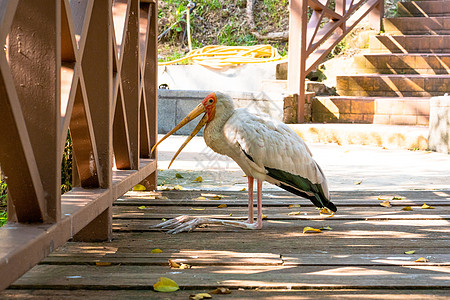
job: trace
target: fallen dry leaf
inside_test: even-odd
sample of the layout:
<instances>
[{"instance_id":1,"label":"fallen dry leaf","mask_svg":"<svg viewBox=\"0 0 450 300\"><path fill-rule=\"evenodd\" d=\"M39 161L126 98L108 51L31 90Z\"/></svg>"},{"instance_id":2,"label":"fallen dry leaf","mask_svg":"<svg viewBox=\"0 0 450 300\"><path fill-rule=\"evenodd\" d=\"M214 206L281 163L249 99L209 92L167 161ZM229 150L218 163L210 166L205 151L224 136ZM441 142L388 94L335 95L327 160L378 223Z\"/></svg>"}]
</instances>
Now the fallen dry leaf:
<instances>
[{"instance_id":1,"label":"fallen dry leaf","mask_svg":"<svg viewBox=\"0 0 450 300\"><path fill-rule=\"evenodd\" d=\"M360 181L354 181L355 186L356 185L360 185L361 184L363 180L358 180Z\"/></svg>"},{"instance_id":2,"label":"fallen dry leaf","mask_svg":"<svg viewBox=\"0 0 450 300\"><path fill-rule=\"evenodd\" d=\"M139 206L138 209L142 210L146 209L146 206Z\"/></svg>"},{"instance_id":3,"label":"fallen dry leaf","mask_svg":"<svg viewBox=\"0 0 450 300\"><path fill-rule=\"evenodd\" d=\"M230 294L231 292L228 288L222 287L218 287L218 288L210 292L210 294Z\"/></svg>"},{"instance_id":4,"label":"fallen dry leaf","mask_svg":"<svg viewBox=\"0 0 450 300\"><path fill-rule=\"evenodd\" d=\"M303 233L321 233L321 230L319 229L314 228L310 227L304 227L303 229Z\"/></svg>"},{"instance_id":5,"label":"fallen dry leaf","mask_svg":"<svg viewBox=\"0 0 450 300\"><path fill-rule=\"evenodd\" d=\"M201 196L206 197L211 200L219 200L223 198L224 197L223 195L213 194L208 194L204 193L206 194L201 194Z\"/></svg>"},{"instance_id":6,"label":"fallen dry leaf","mask_svg":"<svg viewBox=\"0 0 450 300\"><path fill-rule=\"evenodd\" d=\"M384 207L391 207L390 201L388 200L384 201L379 204Z\"/></svg>"},{"instance_id":7,"label":"fallen dry leaf","mask_svg":"<svg viewBox=\"0 0 450 300\"><path fill-rule=\"evenodd\" d=\"M96 262L96 266L110 266L113 264L110 262Z\"/></svg>"},{"instance_id":8,"label":"fallen dry leaf","mask_svg":"<svg viewBox=\"0 0 450 300\"><path fill-rule=\"evenodd\" d=\"M415 260L415 262L428 262L429 260L423 257L418 258L420 259Z\"/></svg>"},{"instance_id":9,"label":"fallen dry leaf","mask_svg":"<svg viewBox=\"0 0 450 300\"><path fill-rule=\"evenodd\" d=\"M405 197L400 195L396 195L392 197L392 200L403 200L407 198Z\"/></svg>"},{"instance_id":10,"label":"fallen dry leaf","mask_svg":"<svg viewBox=\"0 0 450 300\"><path fill-rule=\"evenodd\" d=\"M161 221L164 222L168 220L166 218L162 218Z\"/></svg>"},{"instance_id":11,"label":"fallen dry leaf","mask_svg":"<svg viewBox=\"0 0 450 300\"><path fill-rule=\"evenodd\" d=\"M411 250L409 251L405 251L404 254L409 254L410 255L415 253L415 250Z\"/></svg>"},{"instance_id":12,"label":"fallen dry leaf","mask_svg":"<svg viewBox=\"0 0 450 300\"><path fill-rule=\"evenodd\" d=\"M332 217L334 216L334 212L332 211L328 208L325 207L320 210L320 215L329 215L327 216Z\"/></svg>"},{"instance_id":13,"label":"fallen dry leaf","mask_svg":"<svg viewBox=\"0 0 450 300\"><path fill-rule=\"evenodd\" d=\"M262 219L266 219L268 217L266 215L262 214Z\"/></svg>"},{"instance_id":14,"label":"fallen dry leaf","mask_svg":"<svg viewBox=\"0 0 450 300\"><path fill-rule=\"evenodd\" d=\"M200 176L199 176L193 180L196 182L203 182L203 178Z\"/></svg>"},{"instance_id":15,"label":"fallen dry leaf","mask_svg":"<svg viewBox=\"0 0 450 300\"><path fill-rule=\"evenodd\" d=\"M176 173L175 176L175 177L180 179L183 178L184 178L180 173Z\"/></svg>"},{"instance_id":16,"label":"fallen dry leaf","mask_svg":"<svg viewBox=\"0 0 450 300\"><path fill-rule=\"evenodd\" d=\"M299 204L292 204L288 206L289 209L294 208L298 208L302 206Z\"/></svg>"},{"instance_id":17,"label":"fallen dry leaf","mask_svg":"<svg viewBox=\"0 0 450 300\"><path fill-rule=\"evenodd\" d=\"M177 185L172 188L175 190L183 190L183 187L181 185Z\"/></svg>"},{"instance_id":18,"label":"fallen dry leaf","mask_svg":"<svg viewBox=\"0 0 450 300\"><path fill-rule=\"evenodd\" d=\"M160 292L174 292L180 289L177 283L171 279L169 278L164 277L160 277L158 282L153 285L154 290Z\"/></svg>"},{"instance_id":19,"label":"fallen dry leaf","mask_svg":"<svg viewBox=\"0 0 450 300\"><path fill-rule=\"evenodd\" d=\"M157 195L156 194L155 199L166 200L169 198L166 196Z\"/></svg>"},{"instance_id":20,"label":"fallen dry leaf","mask_svg":"<svg viewBox=\"0 0 450 300\"><path fill-rule=\"evenodd\" d=\"M195 208L191 207L191 210L200 211L202 211L206 209L204 208Z\"/></svg>"},{"instance_id":21,"label":"fallen dry leaf","mask_svg":"<svg viewBox=\"0 0 450 300\"><path fill-rule=\"evenodd\" d=\"M190 265L182 263L179 268L182 269L189 269L192 267Z\"/></svg>"},{"instance_id":22,"label":"fallen dry leaf","mask_svg":"<svg viewBox=\"0 0 450 300\"><path fill-rule=\"evenodd\" d=\"M227 208L227 204L221 204L217 207L220 208Z\"/></svg>"},{"instance_id":23,"label":"fallen dry leaf","mask_svg":"<svg viewBox=\"0 0 450 300\"><path fill-rule=\"evenodd\" d=\"M179 264L178 263L174 261L169 259L168 262L169 262L169 266L172 268L181 269L190 269L191 267L190 265L186 264L183 263Z\"/></svg>"},{"instance_id":24,"label":"fallen dry leaf","mask_svg":"<svg viewBox=\"0 0 450 300\"><path fill-rule=\"evenodd\" d=\"M189 298L191 300L199 300L206 299L210 299L213 297L210 294L206 293L198 293L200 294L190 295Z\"/></svg>"},{"instance_id":25,"label":"fallen dry leaf","mask_svg":"<svg viewBox=\"0 0 450 300\"><path fill-rule=\"evenodd\" d=\"M320 230L326 230L330 231L333 229L329 226L327 225L325 226L320 228Z\"/></svg>"},{"instance_id":26,"label":"fallen dry leaf","mask_svg":"<svg viewBox=\"0 0 450 300\"><path fill-rule=\"evenodd\" d=\"M246 191L247 189L245 187L240 190L241 191Z\"/></svg>"},{"instance_id":27,"label":"fallen dry leaf","mask_svg":"<svg viewBox=\"0 0 450 300\"><path fill-rule=\"evenodd\" d=\"M392 198L389 196L383 195L379 195L378 198L378 200L384 201L389 200Z\"/></svg>"},{"instance_id":28,"label":"fallen dry leaf","mask_svg":"<svg viewBox=\"0 0 450 300\"><path fill-rule=\"evenodd\" d=\"M410 211L414 210L410 207L412 206L405 206L407 207L403 207L402 210L405 211Z\"/></svg>"},{"instance_id":29,"label":"fallen dry leaf","mask_svg":"<svg viewBox=\"0 0 450 300\"><path fill-rule=\"evenodd\" d=\"M141 185L142 184L138 184L136 185L131 189L134 191L144 191L146 190L145 186Z\"/></svg>"},{"instance_id":30,"label":"fallen dry leaf","mask_svg":"<svg viewBox=\"0 0 450 300\"><path fill-rule=\"evenodd\" d=\"M201 196L202 197L198 197L193 200L206 200L206 198Z\"/></svg>"},{"instance_id":31,"label":"fallen dry leaf","mask_svg":"<svg viewBox=\"0 0 450 300\"><path fill-rule=\"evenodd\" d=\"M162 253L163 251L161 249L157 248L152 250L151 249L151 253L155 254L156 253Z\"/></svg>"},{"instance_id":32,"label":"fallen dry leaf","mask_svg":"<svg viewBox=\"0 0 450 300\"><path fill-rule=\"evenodd\" d=\"M424 209L433 209L435 208L424 203L421 208Z\"/></svg>"},{"instance_id":33,"label":"fallen dry leaf","mask_svg":"<svg viewBox=\"0 0 450 300\"><path fill-rule=\"evenodd\" d=\"M297 212L291 212L287 214L289 215L299 215L302 213L299 211L295 211Z\"/></svg>"},{"instance_id":34,"label":"fallen dry leaf","mask_svg":"<svg viewBox=\"0 0 450 300\"><path fill-rule=\"evenodd\" d=\"M173 268L178 268L181 266L176 262L174 261L169 259L168 262L170 267Z\"/></svg>"}]
</instances>

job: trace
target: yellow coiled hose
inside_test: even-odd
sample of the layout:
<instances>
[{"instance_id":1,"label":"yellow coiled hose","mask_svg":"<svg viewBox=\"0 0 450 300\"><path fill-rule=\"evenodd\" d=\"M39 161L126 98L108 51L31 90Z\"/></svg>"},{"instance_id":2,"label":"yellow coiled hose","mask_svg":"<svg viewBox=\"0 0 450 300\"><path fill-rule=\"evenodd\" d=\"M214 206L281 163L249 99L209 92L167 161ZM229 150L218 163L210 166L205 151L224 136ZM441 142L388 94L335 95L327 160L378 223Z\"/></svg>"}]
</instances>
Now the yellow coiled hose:
<instances>
[{"instance_id":1,"label":"yellow coiled hose","mask_svg":"<svg viewBox=\"0 0 450 300\"><path fill-rule=\"evenodd\" d=\"M277 50L270 45L240 46L222 46L212 45L191 51L184 57L171 61L158 63L159 66L174 64L185 60L189 60L194 64L215 68L223 68L223 67L241 64L270 62L282 59Z\"/></svg>"},{"instance_id":2,"label":"yellow coiled hose","mask_svg":"<svg viewBox=\"0 0 450 300\"><path fill-rule=\"evenodd\" d=\"M282 59L277 50L270 45L240 46L220 46L216 45L208 46L198 49L192 50L191 42L190 21L190 9L188 5L187 10L187 29L189 46L190 52L184 57L174 60L166 62L158 62L159 66L169 65L188 60L194 64L200 65L217 69L229 66L252 63L262 63L274 61Z\"/></svg>"}]
</instances>

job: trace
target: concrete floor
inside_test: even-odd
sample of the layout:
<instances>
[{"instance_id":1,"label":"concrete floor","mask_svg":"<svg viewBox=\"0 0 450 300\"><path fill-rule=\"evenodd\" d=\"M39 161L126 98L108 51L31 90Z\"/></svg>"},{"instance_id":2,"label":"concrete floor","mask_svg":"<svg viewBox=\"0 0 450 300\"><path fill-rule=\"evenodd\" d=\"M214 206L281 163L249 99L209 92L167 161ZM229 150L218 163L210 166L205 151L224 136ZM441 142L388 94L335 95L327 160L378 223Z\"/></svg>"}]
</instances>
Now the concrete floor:
<instances>
[{"instance_id":1,"label":"concrete floor","mask_svg":"<svg viewBox=\"0 0 450 300\"><path fill-rule=\"evenodd\" d=\"M329 183L330 191L369 191L442 190L450 189L450 155L432 152L391 149L383 149L379 147L348 145L340 146L336 144L314 144L308 143L314 157L325 173ZM172 136L159 146L159 184L164 184L165 187L179 185L186 189L205 189L240 190L247 186L247 181L238 165L228 158L215 153L206 146L202 137L197 137L192 140L181 153L168 171L167 167L173 155L186 138L185 136ZM275 190L279 188L265 182L264 190ZM204 182L200 183L193 181L197 176L202 176ZM176 173L180 173L184 178L176 178Z\"/></svg>"}]
</instances>

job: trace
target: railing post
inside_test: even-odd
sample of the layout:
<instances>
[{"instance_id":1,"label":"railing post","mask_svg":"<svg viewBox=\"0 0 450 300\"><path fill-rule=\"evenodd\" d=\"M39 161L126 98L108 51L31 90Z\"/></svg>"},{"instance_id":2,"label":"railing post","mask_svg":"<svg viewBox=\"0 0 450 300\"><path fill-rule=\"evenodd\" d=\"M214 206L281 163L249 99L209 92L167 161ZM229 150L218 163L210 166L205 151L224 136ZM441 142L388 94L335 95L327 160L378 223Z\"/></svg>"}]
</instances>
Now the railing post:
<instances>
[{"instance_id":1,"label":"railing post","mask_svg":"<svg viewBox=\"0 0 450 300\"><path fill-rule=\"evenodd\" d=\"M288 91L291 93L298 94L297 117L298 123L304 123L305 86L306 72L305 68L307 55L306 54L307 28L307 0L291 0L290 3L289 32L289 48L288 71Z\"/></svg>"},{"instance_id":2,"label":"railing post","mask_svg":"<svg viewBox=\"0 0 450 300\"><path fill-rule=\"evenodd\" d=\"M376 6L369 12L368 16L369 22L373 28L377 31L380 31L382 26L382 19L384 15L384 0L379 0Z\"/></svg>"},{"instance_id":3,"label":"railing post","mask_svg":"<svg viewBox=\"0 0 450 300\"><path fill-rule=\"evenodd\" d=\"M26 127L44 191L44 197L42 221L49 223L56 222L61 219L61 197L60 193L61 171L61 150L59 146L60 138L60 94L61 44L60 40L61 22L60 14L61 8L61 0L28 1L22 0L18 5L8 38L8 54L9 64L25 121ZM15 190L11 189L11 198L15 203L16 209L20 209L20 202L27 202L27 199L20 199L15 196ZM22 212L17 211L18 220L25 223L27 219ZM21 174L7 174L8 176L20 178Z\"/></svg>"},{"instance_id":4,"label":"railing post","mask_svg":"<svg viewBox=\"0 0 450 300\"><path fill-rule=\"evenodd\" d=\"M156 145L158 132L158 92L157 77L158 73L157 71L158 65L157 56L158 14L158 0L153 3L149 3L148 11L147 38L145 49L145 62L142 67L143 73L144 97L147 107L147 121L149 133L150 150L155 143ZM140 183L145 186L147 190L156 190L157 186L157 170ZM157 150L150 155L152 159L157 159Z\"/></svg>"},{"instance_id":5,"label":"railing post","mask_svg":"<svg viewBox=\"0 0 450 300\"><path fill-rule=\"evenodd\" d=\"M112 184L112 58L111 1L94 1L92 9L92 14L86 38L86 41L81 62L82 70L89 106L94 131L95 141L98 153L98 159L99 183L100 187L106 189L111 188ZM111 240L112 236L112 206L110 206L74 236L74 240L89 242L96 241Z\"/></svg>"}]
</instances>

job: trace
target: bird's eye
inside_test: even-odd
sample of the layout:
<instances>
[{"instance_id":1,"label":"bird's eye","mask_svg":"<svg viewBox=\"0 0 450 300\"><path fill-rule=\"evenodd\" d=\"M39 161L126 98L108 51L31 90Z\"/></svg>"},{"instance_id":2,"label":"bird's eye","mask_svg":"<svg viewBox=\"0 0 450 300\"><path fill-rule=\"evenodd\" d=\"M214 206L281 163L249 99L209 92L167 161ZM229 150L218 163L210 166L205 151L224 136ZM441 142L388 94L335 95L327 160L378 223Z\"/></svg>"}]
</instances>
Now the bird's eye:
<instances>
[{"instance_id":1,"label":"bird's eye","mask_svg":"<svg viewBox=\"0 0 450 300\"><path fill-rule=\"evenodd\" d=\"M208 103L212 104L213 103L213 99L209 99Z\"/></svg>"}]
</instances>

